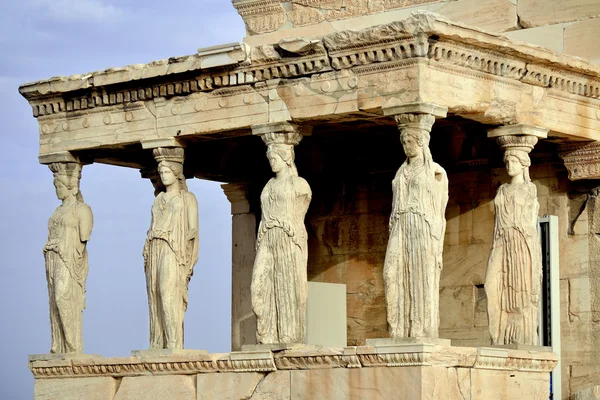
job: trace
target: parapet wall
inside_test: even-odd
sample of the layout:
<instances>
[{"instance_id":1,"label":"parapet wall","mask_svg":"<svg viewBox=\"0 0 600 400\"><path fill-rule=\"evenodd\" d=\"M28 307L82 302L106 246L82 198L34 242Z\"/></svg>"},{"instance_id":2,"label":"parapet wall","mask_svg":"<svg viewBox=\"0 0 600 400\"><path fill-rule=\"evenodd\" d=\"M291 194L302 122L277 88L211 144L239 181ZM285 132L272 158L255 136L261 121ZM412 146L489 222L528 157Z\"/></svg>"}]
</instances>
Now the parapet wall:
<instances>
[{"instance_id":1,"label":"parapet wall","mask_svg":"<svg viewBox=\"0 0 600 400\"><path fill-rule=\"evenodd\" d=\"M349 347L336 349L235 352L227 354L174 355L157 357L87 358L30 362L30 367L35 377L35 400L59 399L64 400L150 400L277 399L285 400L316 399L373 399L419 400L423 399L452 400L460 398L481 399L516 399L546 400L549 396L549 372L556 366L557 356L550 352L483 348L465 348L415 344L407 345Z\"/></svg>"}]
</instances>

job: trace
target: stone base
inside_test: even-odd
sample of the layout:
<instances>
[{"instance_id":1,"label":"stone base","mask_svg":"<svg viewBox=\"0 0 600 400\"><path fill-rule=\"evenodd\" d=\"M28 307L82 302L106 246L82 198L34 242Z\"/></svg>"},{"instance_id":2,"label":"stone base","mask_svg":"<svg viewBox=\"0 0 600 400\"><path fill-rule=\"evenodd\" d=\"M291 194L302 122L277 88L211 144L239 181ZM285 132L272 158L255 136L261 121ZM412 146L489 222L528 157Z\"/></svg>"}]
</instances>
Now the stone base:
<instances>
[{"instance_id":1,"label":"stone base","mask_svg":"<svg viewBox=\"0 0 600 400\"><path fill-rule=\"evenodd\" d=\"M49 353L47 354L33 354L28 356L29 362L38 361L64 360L78 359L82 359L99 358L103 356L99 355L94 355L82 353Z\"/></svg>"},{"instance_id":2,"label":"stone base","mask_svg":"<svg viewBox=\"0 0 600 400\"><path fill-rule=\"evenodd\" d=\"M511 344L507 345L492 345L488 347L491 348L500 348L518 350L534 351L545 352L552 352L552 347L548 346L538 346L530 345L514 344Z\"/></svg>"},{"instance_id":3,"label":"stone base","mask_svg":"<svg viewBox=\"0 0 600 400\"><path fill-rule=\"evenodd\" d=\"M242 399L262 400L271 399L298 400L321 398L330 400L355 399L373 400L378 399L416 400L425 399L453 400L467 398L471 400L496 399L517 399L548 400L550 371L556 366L558 359L555 353L495 348L450 347L423 343L411 343L394 345L310 349L288 348L271 351L252 351L221 354L178 354L153 358L133 357L31 361L29 365L35 378L35 400L78 400L82 399L103 400L161 400L166 398L175 400Z\"/></svg>"},{"instance_id":4,"label":"stone base","mask_svg":"<svg viewBox=\"0 0 600 400\"><path fill-rule=\"evenodd\" d=\"M366 339L367 346L388 346L423 344L427 344L439 346L451 346L451 339L436 338L414 337L407 337L405 338L378 338Z\"/></svg>"},{"instance_id":5,"label":"stone base","mask_svg":"<svg viewBox=\"0 0 600 400\"><path fill-rule=\"evenodd\" d=\"M299 343L275 343L273 344L250 344L242 346L242 351L246 352L249 351L270 351L277 352L275 351L294 350L315 350L323 347L319 345L311 345Z\"/></svg>"},{"instance_id":6,"label":"stone base","mask_svg":"<svg viewBox=\"0 0 600 400\"><path fill-rule=\"evenodd\" d=\"M178 349L177 349L150 349L146 350L134 350L131 352L132 356L139 357L161 357L178 356L195 355L204 354L208 354L207 350Z\"/></svg>"}]
</instances>

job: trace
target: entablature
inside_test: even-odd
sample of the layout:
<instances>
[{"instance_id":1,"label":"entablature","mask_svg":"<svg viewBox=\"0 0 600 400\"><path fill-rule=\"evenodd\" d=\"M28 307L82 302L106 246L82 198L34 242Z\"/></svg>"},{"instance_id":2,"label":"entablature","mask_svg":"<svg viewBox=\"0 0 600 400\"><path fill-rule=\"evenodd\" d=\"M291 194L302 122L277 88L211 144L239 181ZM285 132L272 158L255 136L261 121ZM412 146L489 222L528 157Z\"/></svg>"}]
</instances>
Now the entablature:
<instances>
[{"instance_id":1,"label":"entablature","mask_svg":"<svg viewBox=\"0 0 600 400\"><path fill-rule=\"evenodd\" d=\"M428 12L415 12L408 19L357 31L348 31L331 34L318 40L288 39L274 45L264 45L253 48L244 43L231 44L200 50L194 55L82 75L54 78L21 86L19 91L30 103L40 126L40 154L117 147L156 137L178 137L184 140L203 140L227 136L250 135L252 125L281 121L301 121L315 126L323 121L376 120L384 118L382 107L418 101L436 103L448 108L450 114L492 125L520 123L545 127L550 131L549 138L560 141L573 140L598 140L600 136L600 68L578 58L557 55L539 47L513 42L505 37L462 25Z\"/></svg>"}]
</instances>

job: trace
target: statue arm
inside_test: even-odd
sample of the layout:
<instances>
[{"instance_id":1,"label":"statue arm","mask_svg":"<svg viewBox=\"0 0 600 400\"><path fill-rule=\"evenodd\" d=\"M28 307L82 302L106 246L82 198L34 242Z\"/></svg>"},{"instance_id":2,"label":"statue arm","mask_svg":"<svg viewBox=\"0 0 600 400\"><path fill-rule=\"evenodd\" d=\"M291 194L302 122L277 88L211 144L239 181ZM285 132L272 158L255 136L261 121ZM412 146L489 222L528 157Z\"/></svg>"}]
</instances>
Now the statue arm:
<instances>
[{"instance_id":1,"label":"statue arm","mask_svg":"<svg viewBox=\"0 0 600 400\"><path fill-rule=\"evenodd\" d=\"M189 228L188 235L188 240L191 240L198 237L198 229L199 225L198 218L198 204L196 198L192 193L188 192L187 194L187 205L188 227Z\"/></svg>"},{"instance_id":2,"label":"statue arm","mask_svg":"<svg viewBox=\"0 0 600 400\"><path fill-rule=\"evenodd\" d=\"M188 227L189 228L187 238L188 241L192 241L192 255L190 267L190 277L191 275L191 270L198 260L199 244L199 233L198 210L198 204L195 196L190 192L185 193L187 197L186 206L187 204Z\"/></svg>"},{"instance_id":3,"label":"statue arm","mask_svg":"<svg viewBox=\"0 0 600 400\"><path fill-rule=\"evenodd\" d=\"M445 214L449 198L449 183L446 172L440 165L436 164L435 174L435 178L440 184L440 191L441 191L439 216L440 220L440 225L439 254L441 255L443 252L444 241L445 239L446 223ZM441 258L440 260L439 268L442 268Z\"/></svg>"},{"instance_id":4,"label":"statue arm","mask_svg":"<svg viewBox=\"0 0 600 400\"><path fill-rule=\"evenodd\" d=\"M533 183L529 183L532 185L532 197L533 201L532 214L532 226L536 227L535 232L536 230L535 234L537 235L537 226L539 215L539 204L537 196L537 189Z\"/></svg>"},{"instance_id":5,"label":"statue arm","mask_svg":"<svg viewBox=\"0 0 600 400\"><path fill-rule=\"evenodd\" d=\"M305 197L307 201L307 203L310 203L312 196L312 192L310 187L307 181L301 177L297 177L295 180L296 194L301 197Z\"/></svg>"},{"instance_id":6,"label":"statue arm","mask_svg":"<svg viewBox=\"0 0 600 400\"><path fill-rule=\"evenodd\" d=\"M79 227L80 241L85 242L89 241L91 235L93 224L93 215L90 207L86 204L82 204L78 211Z\"/></svg>"}]
</instances>

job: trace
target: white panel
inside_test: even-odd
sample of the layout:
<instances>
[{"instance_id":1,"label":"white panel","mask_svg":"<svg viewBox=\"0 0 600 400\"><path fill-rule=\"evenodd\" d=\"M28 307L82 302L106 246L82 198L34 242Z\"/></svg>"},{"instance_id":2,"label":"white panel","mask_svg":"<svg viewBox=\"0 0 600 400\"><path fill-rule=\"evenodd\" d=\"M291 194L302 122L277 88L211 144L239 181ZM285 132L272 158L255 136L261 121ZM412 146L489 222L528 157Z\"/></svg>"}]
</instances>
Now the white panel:
<instances>
[{"instance_id":1,"label":"white panel","mask_svg":"<svg viewBox=\"0 0 600 400\"><path fill-rule=\"evenodd\" d=\"M346 300L346 284L338 284L314 282L308 282L307 321L307 344L320 345L324 347L345 347L347 343Z\"/></svg>"}]
</instances>

